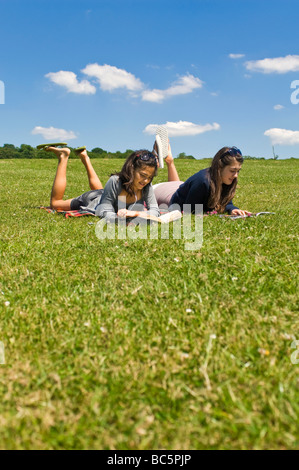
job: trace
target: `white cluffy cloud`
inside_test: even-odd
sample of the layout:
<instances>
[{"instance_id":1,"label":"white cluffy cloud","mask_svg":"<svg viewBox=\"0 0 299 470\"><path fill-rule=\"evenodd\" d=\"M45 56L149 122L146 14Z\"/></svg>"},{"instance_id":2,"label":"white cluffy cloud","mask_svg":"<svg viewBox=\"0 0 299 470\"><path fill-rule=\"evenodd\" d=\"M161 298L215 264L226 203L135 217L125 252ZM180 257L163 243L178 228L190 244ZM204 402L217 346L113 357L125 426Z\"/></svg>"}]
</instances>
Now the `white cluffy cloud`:
<instances>
[{"instance_id":1,"label":"white cluffy cloud","mask_svg":"<svg viewBox=\"0 0 299 470\"><path fill-rule=\"evenodd\" d=\"M83 80L79 82L75 73L68 71L60 71L53 73L51 72L45 75L45 77L50 79L54 83L61 86L65 87L69 93L70 92L80 94L96 94L96 89L88 80Z\"/></svg>"},{"instance_id":2,"label":"white cluffy cloud","mask_svg":"<svg viewBox=\"0 0 299 470\"><path fill-rule=\"evenodd\" d=\"M142 91L142 100L147 101L159 103L168 98L173 96L186 94L190 93L194 90L202 87L203 83L200 79L188 73L187 75L179 77L179 79L175 82L168 88L164 90L159 89L147 90Z\"/></svg>"},{"instance_id":3,"label":"white cluffy cloud","mask_svg":"<svg viewBox=\"0 0 299 470\"><path fill-rule=\"evenodd\" d=\"M136 91L141 90L144 86L141 81L132 74L126 71L127 70L120 69L114 66L106 65L108 64L102 65L96 63L90 64L85 67L82 72L92 78L96 78L100 85L100 88L104 91L108 91L110 92L119 88L125 88L131 91Z\"/></svg>"},{"instance_id":4,"label":"white cluffy cloud","mask_svg":"<svg viewBox=\"0 0 299 470\"><path fill-rule=\"evenodd\" d=\"M77 138L76 134L72 131L69 131L52 127L45 128L45 127L38 126L33 129L31 133L34 135L42 135L45 140L55 140L62 141L75 139Z\"/></svg>"},{"instance_id":5,"label":"white cluffy cloud","mask_svg":"<svg viewBox=\"0 0 299 470\"><path fill-rule=\"evenodd\" d=\"M128 91L131 96L138 97L145 101L160 103L166 99L174 96L187 94L203 86L203 82L198 78L193 75L189 74L180 77L166 89L150 89L137 77L128 71L107 64L101 65L94 63L86 66L81 72L97 82L102 91L114 92L119 89L124 89ZM76 73L68 71L60 71L55 73L51 72L46 75L44 75L56 84L64 87L70 92L80 94L92 94L96 93L96 87L87 80L78 81Z\"/></svg>"},{"instance_id":6,"label":"white cluffy cloud","mask_svg":"<svg viewBox=\"0 0 299 470\"><path fill-rule=\"evenodd\" d=\"M281 74L291 72L295 72L299 71L299 55L288 55L284 57L270 58L266 58L262 60L252 61L248 61L244 63L248 71L249 70L255 72L259 72L267 74L274 73Z\"/></svg>"},{"instance_id":7,"label":"white cluffy cloud","mask_svg":"<svg viewBox=\"0 0 299 470\"><path fill-rule=\"evenodd\" d=\"M244 57L246 55L244 54L231 54L233 53L229 54L229 58L234 59L239 59Z\"/></svg>"},{"instance_id":8,"label":"white cluffy cloud","mask_svg":"<svg viewBox=\"0 0 299 470\"><path fill-rule=\"evenodd\" d=\"M279 104L276 105L272 108L275 110L279 110L284 109L284 106Z\"/></svg>"},{"instance_id":9,"label":"white cluffy cloud","mask_svg":"<svg viewBox=\"0 0 299 470\"><path fill-rule=\"evenodd\" d=\"M265 131L264 135L268 136L270 138L272 145L295 145L299 144L299 131L295 131L277 128L273 128L266 131Z\"/></svg>"},{"instance_id":10,"label":"white cluffy cloud","mask_svg":"<svg viewBox=\"0 0 299 470\"><path fill-rule=\"evenodd\" d=\"M179 121L177 122L167 122L163 124L167 129L169 137L178 136L192 136L204 133L208 131L215 130L219 130L221 126L217 123L202 125L195 124L191 122L183 121ZM145 128L143 132L151 135L155 135L158 124L150 124Z\"/></svg>"}]
</instances>

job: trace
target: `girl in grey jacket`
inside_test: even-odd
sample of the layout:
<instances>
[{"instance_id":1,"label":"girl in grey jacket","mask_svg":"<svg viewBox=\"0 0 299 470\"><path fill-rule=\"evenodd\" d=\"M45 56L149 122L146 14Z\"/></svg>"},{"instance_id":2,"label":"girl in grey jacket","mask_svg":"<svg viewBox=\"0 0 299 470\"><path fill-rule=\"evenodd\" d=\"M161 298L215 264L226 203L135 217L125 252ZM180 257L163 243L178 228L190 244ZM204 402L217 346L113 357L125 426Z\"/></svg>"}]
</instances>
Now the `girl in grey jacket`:
<instances>
[{"instance_id":1,"label":"girl in grey jacket","mask_svg":"<svg viewBox=\"0 0 299 470\"><path fill-rule=\"evenodd\" d=\"M58 165L56 174L53 185L50 204L53 209L66 211L82 209L87 210L96 215L109 221L116 222L119 217L131 220L138 217L144 219L152 215L158 217L160 214L151 182L157 172L158 165L156 156L152 153L146 150L140 150L132 153L125 162L122 169L119 173L112 175L104 188L93 167L86 151L82 150L77 153L80 157L86 169L91 190L83 194L78 197L66 200L63 199L66 187L66 174L67 166L70 150L67 148L48 147L44 150L54 152L58 158Z\"/></svg>"}]
</instances>

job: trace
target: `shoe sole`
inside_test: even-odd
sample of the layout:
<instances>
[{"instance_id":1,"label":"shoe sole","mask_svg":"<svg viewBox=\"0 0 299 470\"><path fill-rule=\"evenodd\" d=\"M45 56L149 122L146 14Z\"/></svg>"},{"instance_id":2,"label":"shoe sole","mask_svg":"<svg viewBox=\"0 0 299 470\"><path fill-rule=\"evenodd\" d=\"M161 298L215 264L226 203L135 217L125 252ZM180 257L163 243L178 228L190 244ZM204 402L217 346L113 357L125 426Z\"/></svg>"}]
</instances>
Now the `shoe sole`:
<instances>
[{"instance_id":1,"label":"shoe sole","mask_svg":"<svg viewBox=\"0 0 299 470\"><path fill-rule=\"evenodd\" d=\"M75 149L74 150L75 153L83 152L81 151L86 150L86 146L81 146L83 147L79 147Z\"/></svg>"},{"instance_id":2,"label":"shoe sole","mask_svg":"<svg viewBox=\"0 0 299 470\"><path fill-rule=\"evenodd\" d=\"M164 126L158 126L156 130L156 139L158 155L159 160L159 164L161 168L164 168L164 160L168 155L168 132L166 127Z\"/></svg>"},{"instance_id":3,"label":"shoe sole","mask_svg":"<svg viewBox=\"0 0 299 470\"><path fill-rule=\"evenodd\" d=\"M39 145L36 147L38 150L43 149L49 147L66 147L67 145L67 143L50 143L46 144L43 144Z\"/></svg>"}]
</instances>

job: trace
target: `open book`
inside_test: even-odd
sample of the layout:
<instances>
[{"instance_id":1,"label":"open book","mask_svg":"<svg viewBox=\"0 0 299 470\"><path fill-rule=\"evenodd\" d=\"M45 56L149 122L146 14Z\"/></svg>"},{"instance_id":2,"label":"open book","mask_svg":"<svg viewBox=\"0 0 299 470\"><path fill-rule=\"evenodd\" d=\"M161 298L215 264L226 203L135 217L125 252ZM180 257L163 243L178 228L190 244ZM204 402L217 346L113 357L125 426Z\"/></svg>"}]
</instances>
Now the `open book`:
<instances>
[{"instance_id":1,"label":"open book","mask_svg":"<svg viewBox=\"0 0 299 470\"><path fill-rule=\"evenodd\" d=\"M158 217L151 215L146 215L146 211L144 214L144 216L142 215L139 216L142 217L143 217L149 220L164 224L172 222L181 218L182 217L182 213L178 210L176 210L174 211L168 212Z\"/></svg>"},{"instance_id":2,"label":"open book","mask_svg":"<svg viewBox=\"0 0 299 470\"><path fill-rule=\"evenodd\" d=\"M254 216L257 216L267 214L276 214L272 212L260 212L258 213L251 214Z\"/></svg>"},{"instance_id":3,"label":"open book","mask_svg":"<svg viewBox=\"0 0 299 470\"><path fill-rule=\"evenodd\" d=\"M252 213L249 215L240 216L242 215L236 215L220 214L219 217L233 219L245 218L250 217L256 217L261 215L274 214L272 215L276 214L272 212L260 212L256 213Z\"/></svg>"}]
</instances>

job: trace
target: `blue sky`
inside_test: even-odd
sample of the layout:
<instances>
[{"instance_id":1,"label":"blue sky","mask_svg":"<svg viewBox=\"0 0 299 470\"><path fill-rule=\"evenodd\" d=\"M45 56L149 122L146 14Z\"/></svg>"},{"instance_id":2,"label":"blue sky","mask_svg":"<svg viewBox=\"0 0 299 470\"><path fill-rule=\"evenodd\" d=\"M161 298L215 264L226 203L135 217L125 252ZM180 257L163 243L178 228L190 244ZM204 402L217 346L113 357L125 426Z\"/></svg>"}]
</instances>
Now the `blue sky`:
<instances>
[{"instance_id":1,"label":"blue sky","mask_svg":"<svg viewBox=\"0 0 299 470\"><path fill-rule=\"evenodd\" d=\"M236 145L247 155L272 157L272 143L280 158L299 157L299 64L299 39L298 30L299 2L294 0L78 0L0 0L1 36L0 59L0 79L4 86L4 103L0 105L0 144L12 143L18 146L25 142L33 146L40 143L63 140L74 146L85 145L90 149L97 146L111 151L152 147L154 125L167 123L174 155L185 152L199 158L212 156L224 145Z\"/></svg>"}]
</instances>

